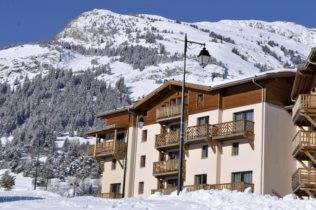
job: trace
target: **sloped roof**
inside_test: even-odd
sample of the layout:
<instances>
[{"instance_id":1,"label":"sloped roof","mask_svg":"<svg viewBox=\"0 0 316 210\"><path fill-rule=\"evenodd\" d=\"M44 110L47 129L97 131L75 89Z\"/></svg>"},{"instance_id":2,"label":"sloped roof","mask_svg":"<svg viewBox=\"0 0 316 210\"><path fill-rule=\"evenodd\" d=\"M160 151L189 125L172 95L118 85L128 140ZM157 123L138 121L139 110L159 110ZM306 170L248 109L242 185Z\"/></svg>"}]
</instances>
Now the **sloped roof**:
<instances>
[{"instance_id":1,"label":"sloped roof","mask_svg":"<svg viewBox=\"0 0 316 210\"><path fill-rule=\"evenodd\" d=\"M292 90L291 95L292 99L294 100L297 98L299 94L303 94L309 92L312 88L316 87L316 48L312 48L310 53L304 65L300 66L297 71Z\"/></svg>"}]
</instances>

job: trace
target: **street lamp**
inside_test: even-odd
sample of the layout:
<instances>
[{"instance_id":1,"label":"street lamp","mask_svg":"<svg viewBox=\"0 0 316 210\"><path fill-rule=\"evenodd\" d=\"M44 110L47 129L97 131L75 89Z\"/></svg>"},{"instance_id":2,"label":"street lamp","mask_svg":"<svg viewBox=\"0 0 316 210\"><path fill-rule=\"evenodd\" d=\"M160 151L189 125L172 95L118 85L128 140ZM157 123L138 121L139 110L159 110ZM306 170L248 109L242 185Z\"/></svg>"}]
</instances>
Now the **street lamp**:
<instances>
[{"instance_id":1,"label":"street lamp","mask_svg":"<svg viewBox=\"0 0 316 210\"><path fill-rule=\"evenodd\" d=\"M184 151L183 153L184 136L185 132L184 128L185 100L184 102L185 94L185 83L186 67L187 49L188 43L193 44L197 44L203 46L203 48L199 54L198 56L199 62L202 68L204 68L208 63L210 59L210 55L208 51L207 51L205 47L205 43L201 43L187 40L187 34L185 34L184 47L184 58L183 77L182 84L181 105L181 111L180 128L180 132L179 153L179 165L178 163L179 168L178 172L177 189L177 194L180 195L178 194L182 191L183 185L183 167Z\"/></svg>"}]
</instances>

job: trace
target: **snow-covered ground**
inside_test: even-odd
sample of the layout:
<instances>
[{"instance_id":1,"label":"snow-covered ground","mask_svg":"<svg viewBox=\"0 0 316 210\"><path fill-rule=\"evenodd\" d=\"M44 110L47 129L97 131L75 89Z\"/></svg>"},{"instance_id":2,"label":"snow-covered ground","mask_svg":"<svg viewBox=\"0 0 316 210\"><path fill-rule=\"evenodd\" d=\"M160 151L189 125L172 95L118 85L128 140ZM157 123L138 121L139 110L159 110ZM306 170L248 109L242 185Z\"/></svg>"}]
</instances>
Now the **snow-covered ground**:
<instances>
[{"instance_id":1,"label":"snow-covered ground","mask_svg":"<svg viewBox=\"0 0 316 210\"><path fill-rule=\"evenodd\" d=\"M219 191L215 190L205 191L199 191L187 193L185 192L178 196L174 194L167 196L157 194L153 195L149 198L130 198L115 200L98 198L89 196L85 196L72 198L66 198L54 193L38 190L36 191L32 190L31 179L17 175L16 184L15 188L11 191L0 191L0 209L9 210L88 210L105 210L109 209L126 210L172 210L189 210L197 209L201 210L212 209L258 209L295 209L309 210L316 209L316 200L303 200L295 199L292 194L280 199L268 195L264 196L256 194L244 192L233 192L226 190Z\"/></svg>"}]
</instances>

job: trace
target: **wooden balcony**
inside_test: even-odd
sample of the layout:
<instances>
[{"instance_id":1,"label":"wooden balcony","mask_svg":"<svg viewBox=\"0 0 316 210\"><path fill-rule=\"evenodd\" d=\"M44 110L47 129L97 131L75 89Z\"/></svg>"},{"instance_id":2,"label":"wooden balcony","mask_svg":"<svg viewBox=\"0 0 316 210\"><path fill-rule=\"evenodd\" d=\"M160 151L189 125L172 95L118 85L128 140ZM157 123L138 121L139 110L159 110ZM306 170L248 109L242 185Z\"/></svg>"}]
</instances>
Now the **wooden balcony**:
<instances>
[{"instance_id":1,"label":"wooden balcony","mask_svg":"<svg viewBox=\"0 0 316 210\"><path fill-rule=\"evenodd\" d=\"M316 127L316 94L312 95L313 94L301 94L297 99L294 106L292 110L292 115L293 121L296 125L301 126L308 126L313 123L314 127Z\"/></svg>"},{"instance_id":2,"label":"wooden balcony","mask_svg":"<svg viewBox=\"0 0 316 210\"><path fill-rule=\"evenodd\" d=\"M94 145L89 146L89 155L97 158L100 157L106 157L115 156L119 158L119 157L123 157L126 153L127 148L127 144L125 142L117 141L108 141Z\"/></svg>"},{"instance_id":3,"label":"wooden balcony","mask_svg":"<svg viewBox=\"0 0 316 210\"><path fill-rule=\"evenodd\" d=\"M200 125L188 127L186 133L186 144L191 143L199 143L204 141L208 141L211 137L212 126L207 124L208 125Z\"/></svg>"},{"instance_id":4,"label":"wooden balcony","mask_svg":"<svg viewBox=\"0 0 316 210\"><path fill-rule=\"evenodd\" d=\"M242 192L246 190L244 189L251 188L253 193L254 188L254 184L250 183L240 182L234 182L236 183L232 183L214 184L210 184L194 185L186 186L184 187L188 190L186 191L206 190L220 190L227 189L232 191L236 190Z\"/></svg>"},{"instance_id":5,"label":"wooden balcony","mask_svg":"<svg viewBox=\"0 0 316 210\"><path fill-rule=\"evenodd\" d=\"M172 120L180 117L181 113L181 105L172 105L174 106L169 106L157 108L156 113L156 118L157 122L164 121Z\"/></svg>"},{"instance_id":6,"label":"wooden balcony","mask_svg":"<svg viewBox=\"0 0 316 210\"><path fill-rule=\"evenodd\" d=\"M169 195L173 192L178 190L177 189L176 187L168 187L170 188L157 189L151 190L151 194L153 194L157 192L159 192L164 195Z\"/></svg>"},{"instance_id":7,"label":"wooden balcony","mask_svg":"<svg viewBox=\"0 0 316 210\"><path fill-rule=\"evenodd\" d=\"M212 139L222 141L236 139L242 139L253 140L254 134L254 122L245 120L240 120L242 121L234 121L217 124L213 125L212 128Z\"/></svg>"},{"instance_id":8,"label":"wooden balcony","mask_svg":"<svg viewBox=\"0 0 316 210\"><path fill-rule=\"evenodd\" d=\"M292 179L292 189L295 194L300 197L305 196L315 197L316 193L316 169L312 169L308 170L304 168L300 168L293 174Z\"/></svg>"},{"instance_id":9,"label":"wooden balcony","mask_svg":"<svg viewBox=\"0 0 316 210\"><path fill-rule=\"evenodd\" d=\"M184 186L187 190L188 191L207 190L220 190L227 189L232 191L236 190L242 192L246 190L244 189L251 188L253 193L254 189L254 184L250 183L240 182L233 183L215 184L208 184L196 185L192 185ZM175 187L174 188L170 188L156 189L151 191L152 194L159 192L165 195L168 195L177 190Z\"/></svg>"},{"instance_id":10,"label":"wooden balcony","mask_svg":"<svg viewBox=\"0 0 316 210\"><path fill-rule=\"evenodd\" d=\"M174 159L165 161L154 162L153 167L153 175L157 177L167 176L176 175L177 175L179 167L179 160L177 159ZM185 164L184 165L185 167Z\"/></svg>"},{"instance_id":11,"label":"wooden balcony","mask_svg":"<svg viewBox=\"0 0 316 210\"><path fill-rule=\"evenodd\" d=\"M121 193L110 192L108 193L100 193L100 197L105 198L116 199L123 198L123 194Z\"/></svg>"},{"instance_id":12,"label":"wooden balcony","mask_svg":"<svg viewBox=\"0 0 316 210\"><path fill-rule=\"evenodd\" d=\"M158 149L168 149L178 147L180 138L180 134L179 131L174 131L170 132L164 133L157 135L156 134L155 144L155 148Z\"/></svg>"},{"instance_id":13,"label":"wooden balcony","mask_svg":"<svg viewBox=\"0 0 316 210\"><path fill-rule=\"evenodd\" d=\"M316 156L316 132L306 131L298 131L298 132L293 139L292 144L292 154L294 158L300 161L313 161L314 163Z\"/></svg>"}]
</instances>

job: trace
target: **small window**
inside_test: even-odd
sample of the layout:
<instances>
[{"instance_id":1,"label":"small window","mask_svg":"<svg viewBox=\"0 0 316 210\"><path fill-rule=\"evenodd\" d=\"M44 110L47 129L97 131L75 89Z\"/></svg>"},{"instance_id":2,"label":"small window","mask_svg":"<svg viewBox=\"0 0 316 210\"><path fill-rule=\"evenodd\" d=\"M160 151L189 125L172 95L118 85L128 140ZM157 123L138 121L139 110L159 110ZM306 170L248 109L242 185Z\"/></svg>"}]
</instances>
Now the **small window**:
<instances>
[{"instance_id":1,"label":"small window","mask_svg":"<svg viewBox=\"0 0 316 210\"><path fill-rule=\"evenodd\" d=\"M204 100L204 94L198 94L197 97L197 107L203 106Z\"/></svg>"},{"instance_id":2,"label":"small window","mask_svg":"<svg viewBox=\"0 0 316 210\"><path fill-rule=\"evenodd\" d=\"M144 192L144 182L139 182L138 190L138 194L143 194Z\"/></svg>"},{"instance_id":3,"label":"small window","mask_svg":"<svg viewBox=\"0 0 316 210\"><path fill-rule=\"evenodd\" d=\"M111 170L115 170L116 168L116 163L117 163L116 159L113 159L111 165Z\"/></svg>"},{"instance_id":4,"label":"small window","mask_svg":"<svg viewBox=\"0 0 316 210\"><path fill-rule=\"evenodd\" d=\"M140 167L145 167L146 157L147 156L143 155L140 157Z\"/></svg>"},{"instance_id":5,"label":"small window","mask_svg":"<svg viewBox=\"0 0 316 210\"><path fill-rule=\"evenodd\" d=\"M202 174L198 175L195 175L195 185L198 185L207 184L207 174Z\"/></svg>"},{"instance_id":6,"label":"small window","mask_svg":"<svg viewBox=\"0 0 316 210\"><path fill-rule=\"evenodd\" d=\"M197 118L197 125L205 125L209 124L209 116L203 116L205 117L201 117Z\"/></svg>"},{"instance_id":7,"label":"small window","mask_svg":"<svg viewBox=\"0 0 316 210\"><path fill-rule=\"evenodd\" d=\"M232 146L232 156L237 156L239 153L239 143L233 143Z\"/></svg>"},{"instance_id":8,"label":"small window","mask_svg":"<svg viewBox=\"0 0 316 210\"><path fill-rule=\"evenodd\" d=\"M208 156L208 145L203 145L202 148L202 158L207 158Z\"/></svg>"},{"instance_id":9,"label":"small window","mask_svg":"<svg viewBox=\"0 0 316 210\"><path fill-rule=\"evenodd\" d=\"M142 133L142 142L146 142L147 140L147 132L148 134L147 130L143 130Z\"/></svg>"}]
</instances>

